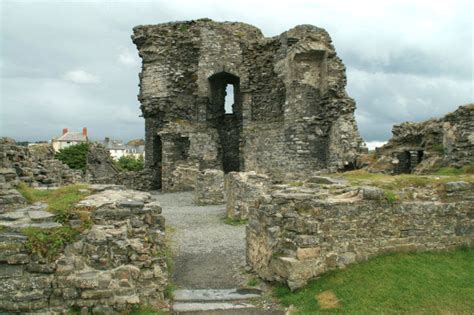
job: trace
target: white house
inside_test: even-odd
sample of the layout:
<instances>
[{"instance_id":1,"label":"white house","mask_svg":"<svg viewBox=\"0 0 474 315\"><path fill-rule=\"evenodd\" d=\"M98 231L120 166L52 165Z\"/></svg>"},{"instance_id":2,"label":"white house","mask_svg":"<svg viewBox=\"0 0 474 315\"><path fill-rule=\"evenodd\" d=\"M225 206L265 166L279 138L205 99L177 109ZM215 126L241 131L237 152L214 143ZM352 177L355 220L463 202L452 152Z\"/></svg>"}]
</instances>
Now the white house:
<instances>
[{"instance_id":1,"label":"white house","mask_svg":"<svg viewBox=\"0 0 474 315\"><path fill-rule=\"evenodd\" d=\"M80 143L83 143L88 141L87 130L85 126L82 131L82 133L80 132L74 132L68 131L68 128L64 128L61 136L56 138L51 139L51 143L55 151L56 152L57 152L61 149L68 147L72 145L76 145Z\"/></svg>"},{"instance_id":2,"label":"white house","mask_svg":"<svg viewBox=\"0 0 474 315\"><path fill-rule=\"evenodd\" d=\"M111 140L110 138L106 137L103 141L99 141L99 143L103 144L107 149L110 153L111 157L115 160L119 160L123 156L133 156L136 158L143 156L144 158L144 145L139 145L135 146L129 145L124 144L122 140Z\"/></svg>"}]
</instances>

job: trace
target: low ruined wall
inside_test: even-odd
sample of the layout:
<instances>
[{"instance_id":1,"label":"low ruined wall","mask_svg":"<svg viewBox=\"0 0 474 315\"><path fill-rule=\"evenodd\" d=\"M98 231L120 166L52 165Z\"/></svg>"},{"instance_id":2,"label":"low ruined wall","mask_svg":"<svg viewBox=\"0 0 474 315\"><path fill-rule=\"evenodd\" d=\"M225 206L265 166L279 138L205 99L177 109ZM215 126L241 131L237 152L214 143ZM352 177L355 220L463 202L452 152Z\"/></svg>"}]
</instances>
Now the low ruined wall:
<instances>
[{"instance_id":1,"label":"low ruined wall","mask_svg":"<svg viewBox=\"0 0 474 315\"><path fill-rule=\"evenodd\" d=\"M47 212L36 209L22 209L1 215L0 224L3 228L0 233L0 278L2 282L0 289L0 313L53 312L66 312L72 308L80 309L83 314L114 314L125 310L128 306L138 304L158 304L164 301L164 291L168 281L167 266L164 254L164 222L159 205L150 201L150 194L131 191L113 191L107 190L91 197L80 203L83 208L95 209L90 212L91 226L82 232L74 242L66 246L59 256L53 259L43 258L29 251L27 237L21 233L25 227L34 227L44 229L58 225L54 221L44 222L52 219ZM78 219L70 221L71 225L76 224Z\"/></svg>"},{"instance_id":2,"label":"low ruined wall","mask_svg":"<svg viewBox=\"0 0 474 315\"><path fill-rule=\"evenodd\" d=\"M256 207L262 193L266 192L268 190L269 182L269 178L265 175L259 175L254 172L231 172L225 175L225 179L226 212L228 218L235 220L246 220L248 217L250 207Z\"/></svg>"},{"instance_id":3,"label":"low ruined wall","mask_svg":"<svg viewBox=\"0 0 474 315\"><path fill-rule=\"evenodd\" d=\"M284 282L292 289L302 287L311 279L331 269L342 268L351 263L364 260L386 252L407 251L448 250L463 245L474 247L474 203L472 198L454 202L405 202L392 204L388 203L380 189L368 187L359 189L349 188L341 188L335 195L334 189L280 186L270 194L263 194L259 201L249 208L249 223L247 227L247 263L262 279ZM245 202L245 198L241 198L239 202Z\"/></svg>"},{"instance_id":4,"label":"low ruined wall","mask_svg":"<svg viewBox=\"0 0 474 315\"><path fill-rule=\"evenodd\" d=\"M0 213L9 209L25 204L25 199L14 189L21 181L33 187L51 187L75 183L83 181L82 172L70 169L67 165L58 160L54 159L53 149L47 144L36 145L31 148L17 145L14 140L7 138L0 138Z\"/></svg>"},{"instance_id":5,"label":"low ruined wall","mask_svg":"<svg viewBox=\"0 0 474 315\"><path fill-rule=\"evenodd\" d=\"M194 202L198 205L210 205L221 204L225 203L224 190L224 171L212 169L208 169L201 172L197 175L194 192Z\"/></svg>"},{"instance_id":6,"label":"low ruined wall","mask_svg":"<svg viewBox=\"0 0 474 315\"><path fill-rule=\"evenodd\" d=\"M95 184L110 184L121 185L127 188L142 191L148 191L152 189L152 181L153 177L151 173L147 170L141 171L134 171L120 172L111 176L95 178L89 178L88 182Z\"/></svg>"}]
</instances>

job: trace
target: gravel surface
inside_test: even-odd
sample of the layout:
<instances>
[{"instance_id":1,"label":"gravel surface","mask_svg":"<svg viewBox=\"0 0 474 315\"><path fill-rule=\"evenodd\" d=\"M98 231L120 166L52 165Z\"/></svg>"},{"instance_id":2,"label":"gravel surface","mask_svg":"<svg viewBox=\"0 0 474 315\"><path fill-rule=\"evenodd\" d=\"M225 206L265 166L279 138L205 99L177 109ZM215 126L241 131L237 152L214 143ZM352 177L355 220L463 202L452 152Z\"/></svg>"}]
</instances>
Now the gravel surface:
<instances>
[{"instance_id":1,"label":"gravel surface","mask_svg":"<svg viewBox=\"0 0 474 315\"><path fill-rule=\"evenodd\" d=\"M245 281L242 272L245 266L245 226L232 226L222 223L225 216L225 205L211 206L194 206L192 199L192 192L176 193L163 193L155 192L152 197L159 201L163 209L163 214L166 219L166 225L175 228L171 238L174 255L174 263L173 281L179 287L189 289L201 289L212 288L216 289L233 288L243 285Z\"/></svg>"}]
</instances>

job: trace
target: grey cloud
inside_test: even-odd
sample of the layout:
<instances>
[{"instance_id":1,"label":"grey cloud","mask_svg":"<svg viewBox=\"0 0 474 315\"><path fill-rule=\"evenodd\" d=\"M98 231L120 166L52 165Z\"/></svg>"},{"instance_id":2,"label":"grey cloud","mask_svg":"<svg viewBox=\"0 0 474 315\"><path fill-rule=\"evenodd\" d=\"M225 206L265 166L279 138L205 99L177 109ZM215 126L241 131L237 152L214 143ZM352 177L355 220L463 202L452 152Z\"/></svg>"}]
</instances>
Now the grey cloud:
<instances>
[{"instance_id":1,"label":"grey cloud","mask_svg":"<svg viewBox=\"0 0 474 315\"><path fill-rule=\"evenodd\" d=\"M126 139L143 137L144 124L137 102L139 65L131 61L138 56L130 38L133 26L141 24L150 24L207 17L217 20L230 20L247 22L260 28L266 36L274 36L298 24L308 23L326 28L331 34L338 52L348 68L348 92L358 103L357 120L362 134L367 141L385 140L389 137L392 125L406 120L420 120L435 116L440 116L464 103L472 102L472 12L469 1L460 1L447 4L401 4L395 1L374 2L363 0L356 3L316 2L297 2L290 5L286 2L242 1L237 5L212 1L157 1L153 2L129 1L114 2L110 1L1 1L1 103L0 133L21 140L44 140L56 135L64 127L78 130L86 125L95 139L108 136ZM64 79L65 73L81 70L99 78L92 84L78 84ZM120 54L131 54L121 61Z\"/></svg>"}]
</instances>

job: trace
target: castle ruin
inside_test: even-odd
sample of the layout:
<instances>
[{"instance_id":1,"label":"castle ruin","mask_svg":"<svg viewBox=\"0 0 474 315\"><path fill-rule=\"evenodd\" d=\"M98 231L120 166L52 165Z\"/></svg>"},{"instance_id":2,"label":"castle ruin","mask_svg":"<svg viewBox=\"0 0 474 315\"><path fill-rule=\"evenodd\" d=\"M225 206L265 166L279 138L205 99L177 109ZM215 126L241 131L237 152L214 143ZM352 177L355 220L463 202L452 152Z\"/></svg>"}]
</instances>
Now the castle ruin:
<instances>
[{"instance_id":1,"label":"castle ruin","mask_svg":"<svg viewBox=\"0 0 474 315\"><path fill-rule=\"evenodd\" d=\"M143 62L141 71L139 100L145 121L146 143L146 166L153 174L153 186L164 191L177 191L193 189L198 172L207 169L229 171L254 171L282 179L289 174L304 174L311 170L335 171L353 168L357 155L363 144L354 119L355 102L345 92L346 78L345 67L337 55L327 32L323 29L308 25L301 25L272 38L265 38L259 29L245 23L217 22L207 19L135 27L132 38L138 49ZM232 111L224 108L227 86L232 86L234 95Z\"/></svg>"}]
</instances>

